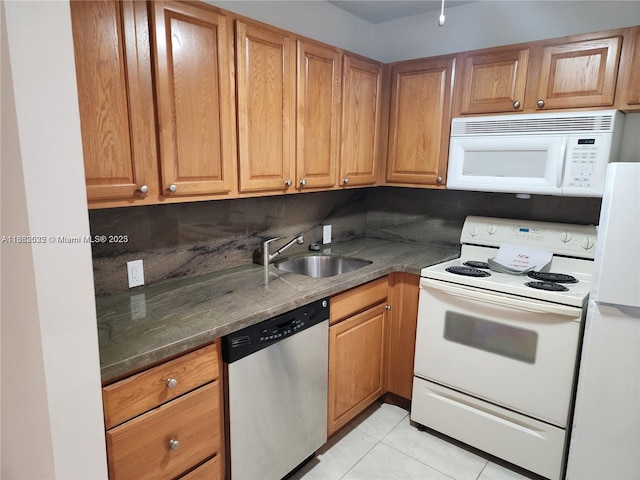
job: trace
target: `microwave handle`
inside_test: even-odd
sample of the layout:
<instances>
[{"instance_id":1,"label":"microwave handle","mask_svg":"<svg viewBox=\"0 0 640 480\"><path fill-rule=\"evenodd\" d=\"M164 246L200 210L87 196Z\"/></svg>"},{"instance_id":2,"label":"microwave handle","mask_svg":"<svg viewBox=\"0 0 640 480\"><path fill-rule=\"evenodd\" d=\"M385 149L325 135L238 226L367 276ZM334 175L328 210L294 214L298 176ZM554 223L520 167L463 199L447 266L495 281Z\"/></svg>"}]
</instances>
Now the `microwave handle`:
<instances>
[{"instance_id":1,"label":"microwave handle","mask_svg":"<svg viewBox=\"0 0 640 480\"><path fill-rule=\"evenodd\" d=\"M560 188L562 187L564 178L564 169L566 161L568 139L566 136L563 140L562 145L560 151L560 161L557 168L557 187Z\"/></svg>"},{"instance_id":2,"label":"microwave handle","mask_svg":"<svg viewBox=\"0 0 640 480\"><path fill-rule=\"evenodd\" d=\"M425 278L421 278L420 282L421 288L433 288L443 293L461 298L467 300L471 299L504 307L516 309L533 313L552 313L562 316L569 317L573 320L579 320L581 316L581 310L576 308L546 302L540 303L534 301L505 296L495 293L485 293L479 290L451 284L444 282Z\"/></svg>"}]
</instances>

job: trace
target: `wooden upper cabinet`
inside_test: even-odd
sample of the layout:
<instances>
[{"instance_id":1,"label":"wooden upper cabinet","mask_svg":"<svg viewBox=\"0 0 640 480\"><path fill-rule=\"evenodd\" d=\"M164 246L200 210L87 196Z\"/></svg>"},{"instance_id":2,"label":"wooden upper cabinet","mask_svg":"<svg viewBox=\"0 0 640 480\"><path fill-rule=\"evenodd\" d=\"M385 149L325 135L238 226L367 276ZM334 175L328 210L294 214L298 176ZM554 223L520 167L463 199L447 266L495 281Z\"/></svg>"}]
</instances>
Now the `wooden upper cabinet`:
<instances>
[{"instance_id":1,"label":"wooden upper cabinet","mask_svg":"<svg viewBox=\"0 0 640 480\"><path fill-rule=\"evenodd\" d=\"M526 112L557 109L610 107L614 105L617 77L624 30L608 31L480 50L458 54L455 93L454 116L472 114Z\"/></svg>"},{"instance_id":2,"label":"wooden upper cabinet","mask_svg":"<svg viewBox=\"0 0 640 480\"><path fill-rule=\"evenodd\" d=\"M386 178L386 183L395 183L444 186L446 173L451 113L453 56L398 63L393 66L392 73L390 118Z\"/></svg>"},{"instance_id":3,"label":"wooden upper cabinet","mask_svg":"<svg viewBox=\"0 0 640 480\"><path fill-rule=\"evenodd\" d=\"M296 105L295 78L296 66L295 41L285 32L269 29L263 26L236 20L236 65L237 87L239 182L241 193L267 191L283 193L293 184L295 145L295 111Z\"/></svg>"},{"instance_id":4,"label":"wooden upper cabinet","mask_svg":"<svg viewBox=\"0 0 640 480\"><path fill-rule=\"evenodd\" d=\"M596 37L582 41L556 42L545 42L542 47L539 73L535 90L535 99L532 94L529 97L532 103L531 108L536 110L587 107L598 107L613 106L622 40L621 34L609 37L600 38Z\"/></svg>"},{"instance_id":5,"label":"wooden upper cabinet","mask_svg":"<svg viewBox=\"0 0 640 480\"><path fill-rule=\"evenodd\" d=\"M339 183L343 186L375 185L377 179L378 145L380 138L381 108L382 102L382 65L375 62L344 55L343 59L342 86L343 90L342 101L342 113L340 165L340 176Z\"/></svg>"},{"instance_id":6,"label":"wooden upper cabinet","mask_svg":"<svg viewBox=\"0 0 640 480\"><path fill-rule=\"evenodd\" d=\"M236 149L234 99L232 68L232 24L226 16L205 5L196 5L170 1L155 1L153 5L153 34L156 61L155 72L157 95L162 179L161 188L163 195L226 194L236 189Z\"/></svg>"},{"instance_id":7,"label":"wooden upper cabinet","mask_svg":"<svg viewBox=\"0 0 640 480\"><path fill-rule=\"evenodd\" d=\"M146 3L127 1L104 1L98 2L72 1L70 5L72 22L87 195L89 203L106 201L145 202L146 198L157 194L157 155L155 141L155 125Z\"/></svg>"},{"instance_id":8,"label":"wooden upper cabinet","mask_svg":"<svg viewBox=\"0 0 640 480\"><path fill-rule=\"evenodd\" d=\"M459 101L459 114L473 114L518 111L523 111L530 48L517 48L484 50L459 54L457 62L461 69L461 76L457 86L456 97Z\"/></svg>"},{"instance_id":9,"label":"wooden upper cabinet","mask_svg":"<svg viewBox=\"0 0 640 480\"><path fill-rule=\"evenodd\" d=\"M625 33L624 42L624 50L621 58L618 88L619 92L619 100L616 107L622 110L640 110L640 26L629 28Z\"/></svg>"},{"instance_id":10,"label":"wooden upper cabinet","mask_svg":"<svg viewBox=\"0 0 640 480\"><path fill-rule=\"evenodd\" d=\"M331 188L336 186L339 145L340 109L341 55L338 49L306 41L298 40L297 87L297 123L296 134L297 140L296 167L297 189L323 188Z\"/></svg>"}]
</instances>

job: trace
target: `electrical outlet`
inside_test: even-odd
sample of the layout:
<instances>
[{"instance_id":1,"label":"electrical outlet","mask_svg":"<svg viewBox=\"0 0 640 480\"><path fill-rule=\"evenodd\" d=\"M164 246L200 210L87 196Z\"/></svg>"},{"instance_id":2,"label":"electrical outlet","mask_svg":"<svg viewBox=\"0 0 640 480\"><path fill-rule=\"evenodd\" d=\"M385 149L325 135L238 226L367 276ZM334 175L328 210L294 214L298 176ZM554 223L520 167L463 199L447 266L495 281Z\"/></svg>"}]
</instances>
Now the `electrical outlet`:
<instances>
[{"instance_id":1,"label":"electrical outlet","mask_svg":"<svg viewBox=\"0 0 640 480\"><path fill-rule=\"evenodd\" d=\"M127 262L127 269L129 288L144 285L144 281L143 260L136 260L134 261Z\"/></svg>"}]
</instances>

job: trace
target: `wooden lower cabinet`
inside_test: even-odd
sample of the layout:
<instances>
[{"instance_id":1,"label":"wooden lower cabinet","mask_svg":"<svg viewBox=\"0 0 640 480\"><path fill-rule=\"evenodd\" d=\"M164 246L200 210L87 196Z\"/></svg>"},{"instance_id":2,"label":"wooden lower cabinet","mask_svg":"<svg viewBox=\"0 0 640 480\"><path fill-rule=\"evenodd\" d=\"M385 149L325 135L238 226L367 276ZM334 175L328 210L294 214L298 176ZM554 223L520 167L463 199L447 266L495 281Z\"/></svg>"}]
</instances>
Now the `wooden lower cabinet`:
<instances>
[{"instance_id":1,"label":"wooden lower cabinet","mask_svg":"<svg viewBox=\"0 0 640 480\"><path fill-rule=\"evenodd\" d=\"M388 276L354 288L331 298L331 307L329 335L328 436L333 434L347 424L384 394L389 392L407 400L411 399L420 276L407 273L393 273Z\"/></svg>"},{"instance_id":2,"label":"wooden lower cabinet","mask_svg":"<svg viewBox=\"0 0 640 480\"><path fill-rule=\"evenodd\" d=\"M412 396L413 374L415 351L420 275L399 272L389 275L389 303L391 307L388 323L388 332L387 391L406 399L411 400Z\"/></svg>"},{"instance_id":3,"label":"wooden lower cabinet","mask_svg":"<svg viewBox=\"0 0 640 480\"><path fill-rule=\"evenodd\" d=\"M329 330L329 377L328 434L330 435L352 420L385 392L385 346L386 304L383 303L332 326Z\"/></svg>"},{"instance_id":4,"label":"wooden lower cabinet","mask_svg":"<svg viewBox=\"0 0 640 480\"><path fill-rule=\"evenodd\" d=\"M388 284L386 277L346 291L331 298L331 314L329 336L328 436L334 433L364 410L385 392L386 374L386 333Z\"/></svg>"},{"instance_id":5,"label":"wooden lower cabinet","mask_svg":"<svg viewBox=\"0 0 640 480\"><path fill-rule=\"evenodd\" d=\"M204 463L180 478L180 480L223 480L224 478L222 465L224 462L220 455L219 455Z\"/></svg>"},{"instance_id":6,"label":"wooden lower cabinet","mask_svg":"<svg viewBox=\"0 0 640 480\"><path fill-rule=\"evenodd\" d=\"M105 387L103 391L105 414L107 456L110 480L171 479L186 474L184 478L192 480L202 478L224 478L222 385L219 342L210 345ZM144 399L135 409L129 408L137 399Z\"/></svg>"}]
</instances>

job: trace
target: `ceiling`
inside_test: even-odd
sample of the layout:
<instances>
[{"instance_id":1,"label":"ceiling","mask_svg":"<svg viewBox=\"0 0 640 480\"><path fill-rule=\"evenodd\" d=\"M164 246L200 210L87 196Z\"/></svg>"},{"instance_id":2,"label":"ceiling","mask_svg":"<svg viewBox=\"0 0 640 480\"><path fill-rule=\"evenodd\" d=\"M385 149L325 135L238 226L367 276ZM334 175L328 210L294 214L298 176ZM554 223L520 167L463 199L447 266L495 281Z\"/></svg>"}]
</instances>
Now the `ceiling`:
<instances>
[{"instance_id":1,"label":"ceiling","mask_svg":"<svg viewBox=\"0 0 640 480\"><path fill-rule=\"evenodd\" d=\"M328 2L372 24L376 24L408 16L420 14L432 11L439 11L441 7L441 0L412 0L408 1L400 0L356 0L352 1L330 1ZM476 0L468 0L464 1L452 0L445 0L445 8L466 4Z\"/></svg>"}]
</instances>

